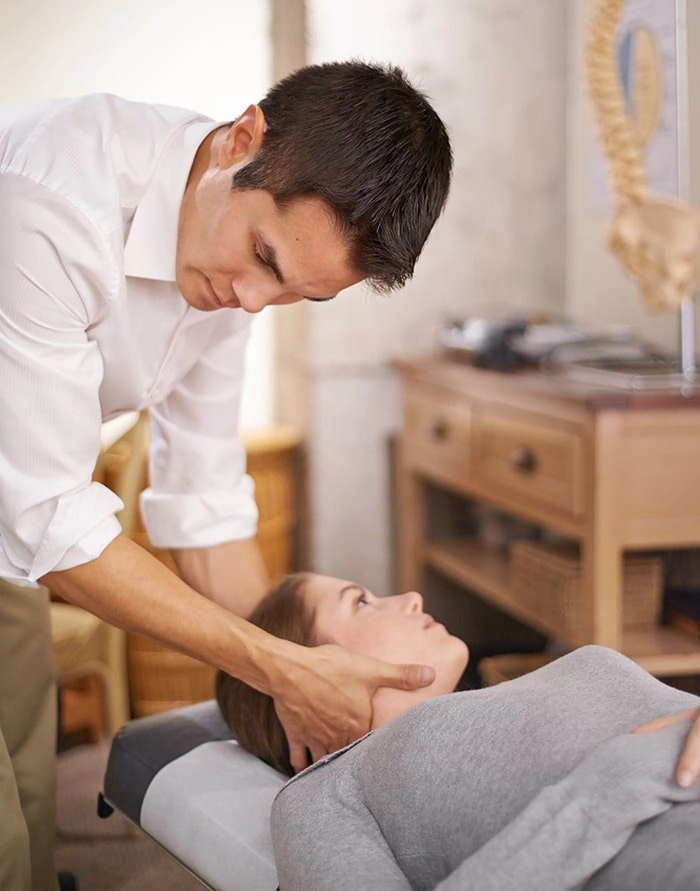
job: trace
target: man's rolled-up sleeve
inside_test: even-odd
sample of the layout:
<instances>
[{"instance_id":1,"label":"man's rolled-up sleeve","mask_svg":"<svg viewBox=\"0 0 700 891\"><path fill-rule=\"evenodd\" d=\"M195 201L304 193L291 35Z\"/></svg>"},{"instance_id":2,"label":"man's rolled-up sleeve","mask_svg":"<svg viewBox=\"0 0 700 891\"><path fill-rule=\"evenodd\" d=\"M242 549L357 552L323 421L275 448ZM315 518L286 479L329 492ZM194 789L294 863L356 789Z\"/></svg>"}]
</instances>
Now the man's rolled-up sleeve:
<instances>
[{"instance_id":1,"label":"man's rolled-up sleeve","mask_svg":"<svg viewBox=\"0 0 700 891\"><path fill-rule=\"evenodd\" d=\"M19 176L0 176L0 205L6 224L0 244L0 576L19 584L34 585L46 572L68 568L95 558L121 529L114 513L124 505L111 491L91 480L100 445L101 413L98 394L104 368L97 345L89 340L87 331L109 297L109 283L114 284L114 266L104 242L70 203Z\"/></svg>"},{"instance_id":2,"label":"man's rolled-up sleeve","mask_svg":"<svg viewBox=\"0 0 700 891\"><path fill-rule=\"evenodd\" d=\"M180 383L160 402L150 408L149 488L141 494L141 510L149 536L155 546L166 548L206 547L254 536L257 528L258 513L255 501L253 480L246 473L246 454L238 433L238 425L246 347L250 328L250 318L235 310L229 316L224 309L217 316L223 316L216 336Z\"/></svg>"}]
</instances>

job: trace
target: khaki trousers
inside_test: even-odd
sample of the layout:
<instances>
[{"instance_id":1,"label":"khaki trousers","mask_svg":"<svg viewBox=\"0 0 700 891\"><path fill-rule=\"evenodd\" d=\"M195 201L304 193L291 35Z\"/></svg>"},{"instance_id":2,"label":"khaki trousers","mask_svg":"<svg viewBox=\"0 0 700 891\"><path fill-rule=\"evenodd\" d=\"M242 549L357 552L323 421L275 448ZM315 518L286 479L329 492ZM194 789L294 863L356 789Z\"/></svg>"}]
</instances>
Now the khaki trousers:
<instances>
[{"instance_id":1,"label":"khaki trousers","mask_svg":"<svg viewBox=\"0 0 700 891\"><path fill-rule=\"evenodd\" d=\"M5 891L55 891L57 883L54 861L56 809L56 692L53 668L48 594L45 589L20 588L0 580L0 890Z\"/></svg>"}]
</instances>

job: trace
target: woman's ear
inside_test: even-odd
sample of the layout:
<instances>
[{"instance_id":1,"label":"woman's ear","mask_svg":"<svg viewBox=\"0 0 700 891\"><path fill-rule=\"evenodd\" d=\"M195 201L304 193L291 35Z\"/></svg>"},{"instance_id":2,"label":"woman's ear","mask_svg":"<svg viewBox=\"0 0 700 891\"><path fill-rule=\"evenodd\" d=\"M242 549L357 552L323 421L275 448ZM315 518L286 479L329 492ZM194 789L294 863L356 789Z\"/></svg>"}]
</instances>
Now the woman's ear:
<instances>
[{"instance_id":1,"label":"woman's ear","mask_svg":"<svg viewBox=\"0 0 700 891\"><path fill-rule=\"evenodd\" d=\"M266 127L264 114L258 105L250 105L231 125L219 148L217 161L220 168L225 169L232 166L242 166L253 160L260 149Z\"/></svg>"}]
</instances>

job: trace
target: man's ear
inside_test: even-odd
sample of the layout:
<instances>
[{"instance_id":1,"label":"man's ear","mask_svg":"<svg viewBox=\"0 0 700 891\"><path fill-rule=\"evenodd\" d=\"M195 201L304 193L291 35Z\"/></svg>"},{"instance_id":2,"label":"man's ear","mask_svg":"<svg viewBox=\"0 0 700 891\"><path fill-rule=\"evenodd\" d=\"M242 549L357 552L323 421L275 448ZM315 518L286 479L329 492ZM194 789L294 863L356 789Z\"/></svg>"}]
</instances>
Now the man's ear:
<instances>
[{"instance_id":1,"label":"man's ear","mask_svg":"<svg viewBox=\"0 0 700 891\"><path fill-rule=\"evenodd\" d=\"M259 105L250 105L231 125L224 139L220 145L218 155L218 163L222 170L235 165L242 166L250 162L257 154L261 146L265 129L265 117Z\"/></svg>"}]
</instances>

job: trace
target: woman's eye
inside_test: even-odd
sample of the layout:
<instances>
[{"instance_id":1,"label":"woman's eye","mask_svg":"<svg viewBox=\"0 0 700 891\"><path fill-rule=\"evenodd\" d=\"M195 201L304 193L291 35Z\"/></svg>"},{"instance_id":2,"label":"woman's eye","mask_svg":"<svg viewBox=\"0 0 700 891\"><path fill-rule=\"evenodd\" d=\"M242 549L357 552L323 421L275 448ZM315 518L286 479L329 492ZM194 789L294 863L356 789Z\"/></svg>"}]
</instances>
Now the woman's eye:
<instances>
[{"instance_id":1,"label":"woman's eye","mask_svg":"<svg viewBox=\"0 0 700 891\"><path fill-rule=\"evenodd\" d=\"M356 601L356 607L367 605L369 604L369 600L366 593L361 593L358 597Z\"/></svg>"}]
</instances>

